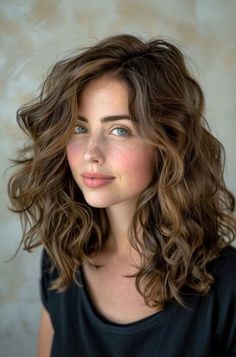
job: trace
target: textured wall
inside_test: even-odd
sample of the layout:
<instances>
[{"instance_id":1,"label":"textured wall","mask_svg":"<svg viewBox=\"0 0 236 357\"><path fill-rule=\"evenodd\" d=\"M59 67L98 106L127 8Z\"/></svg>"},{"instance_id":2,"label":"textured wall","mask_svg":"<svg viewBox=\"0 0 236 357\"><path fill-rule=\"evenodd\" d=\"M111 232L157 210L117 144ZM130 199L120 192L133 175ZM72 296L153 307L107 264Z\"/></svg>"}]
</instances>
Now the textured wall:
<instances>
[{"instance_id":1,"label":"textured wall","mask_svg":"<svg viewBox=\"0 0 236 357\"><path fill-rule=\"evenodd\" d=\"M93 43L98 39L116 32L129 32L149 36L161 35L171 37L179 41L190 60L191 67L205 90L207 105L207 117L214 132L225 146L227 158L226 182L236 194L236 170L234 137L236 126L235 118L236 108L235 100L236 86L236 48L235 44L236 32L235 18L236 12L236 2L232 0L145 0L92 0L88 1L76 0L0 0L0 74L0 117L1 121L0 142L0 165L1 169L0 182L1 247L0 254L0 355L9 357L14 356L23 357L34 356L40 304L38 292L39 252L31 254L20 252L11 263L3 263L14 251L22 235L18 219L6 209L7 203L6 184L9 173L5 170L9 165L8 158L12 156L22 143L23 137L15 122L15 111L19 106L30 98L32 92L36 92L39 85L49 66L62 57L69 49Z\"/></svg>"}]
</instances>

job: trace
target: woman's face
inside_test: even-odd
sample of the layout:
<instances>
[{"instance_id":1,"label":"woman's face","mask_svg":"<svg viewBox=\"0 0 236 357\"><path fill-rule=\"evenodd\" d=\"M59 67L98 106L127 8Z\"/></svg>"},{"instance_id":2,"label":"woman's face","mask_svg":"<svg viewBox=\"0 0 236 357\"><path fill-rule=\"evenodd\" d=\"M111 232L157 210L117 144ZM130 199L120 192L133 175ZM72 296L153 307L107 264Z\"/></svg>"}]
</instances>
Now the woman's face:
<instances>
[{"instance_id":1,"label":"woman's face","mask_svg":"<svg viewBox=\"0 0 236 357\"><path fill-rule=\"evenodd\" d=\"M67 145L67 156L69 165L73 176L83 194L86 201L90 206L107 208L116 205L128 204L133 205L136 201L142 191L147 187L151 180L154 160L154 148L143 140L137 133L129 117L128 104L128 92L125 84L121 81L110 76L104 76L89 83L81 94L78 105L78 121L73 134Z\"/></svg>"}]
</instances>

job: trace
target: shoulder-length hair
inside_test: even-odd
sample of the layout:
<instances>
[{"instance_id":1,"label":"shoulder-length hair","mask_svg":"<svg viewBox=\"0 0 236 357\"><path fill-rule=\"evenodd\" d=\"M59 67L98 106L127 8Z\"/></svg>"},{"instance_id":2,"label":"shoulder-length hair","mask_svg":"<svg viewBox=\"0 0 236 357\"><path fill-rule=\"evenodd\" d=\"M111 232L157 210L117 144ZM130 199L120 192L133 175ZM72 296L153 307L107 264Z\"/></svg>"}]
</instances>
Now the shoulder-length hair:
<instances>
[{"instance_id":1,"label":"shoulder-length hair","mask_svg":"<svg viewBox=\"0 0 236 357\"><path fill-rule=\"evenodd\" d=\"M236 221L233 217L235 206L234 196L226 187L223 176L225 157L224 147L212 134L204 117L204 98L201 88L188 69L183 54L177 46L162 39L151 39L147 41L128 34L123 34L107 38L90 47L84 49L57 63L47 77L37 98L17 111L17 122L30 139L14 162L19 168L11 177L9 183L9 195L12 205L12 211L19 213L23 228L23 235L20 246L29 251L34 248L43 245L58 271L58 277L52 285L52 289L65 290L76 277L76 270L83 260L92 263L89 254L101 250L109 234L109 223L104 209L96 209L88 205L73 178L66 157L66 145L74 129L77 118L78 100L80 94L89 82L106 74L113 74L127 85L129 96L129 109L132 120L140 135L155 147L155 168L151 184L144 191L139 198L130 228L129 237L131 244L140 254L141 262L136 278L136 286L148 306L157 307L163 306L172 298L182 304L181 291L185 286L201 294L206 294L215 280L209 269L209 263L218 256L223 247L231 243L235 239ZM143 231L142 240L138 234L140 223Z\"/></svg>"}]
</instances>

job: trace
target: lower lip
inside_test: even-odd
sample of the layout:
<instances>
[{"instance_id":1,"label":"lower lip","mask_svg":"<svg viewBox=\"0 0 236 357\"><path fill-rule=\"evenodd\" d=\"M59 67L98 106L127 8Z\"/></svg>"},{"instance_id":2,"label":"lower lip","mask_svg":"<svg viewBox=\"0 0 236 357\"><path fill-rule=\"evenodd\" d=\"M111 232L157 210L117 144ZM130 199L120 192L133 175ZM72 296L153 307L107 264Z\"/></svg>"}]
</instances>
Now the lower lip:
<instances>
[{"instance_id":1,"label":"lower lip","mask_svg":"<svg viewBox=\"0 0 236 357\"><path fill-rule=\"evenodd\" d=\"M113 178L98 178L100 179L95 178L91 178L83 177L83 181L86 186L90 188L98 188L109 184L115 179Z\"/></svg>"}]
</instances>

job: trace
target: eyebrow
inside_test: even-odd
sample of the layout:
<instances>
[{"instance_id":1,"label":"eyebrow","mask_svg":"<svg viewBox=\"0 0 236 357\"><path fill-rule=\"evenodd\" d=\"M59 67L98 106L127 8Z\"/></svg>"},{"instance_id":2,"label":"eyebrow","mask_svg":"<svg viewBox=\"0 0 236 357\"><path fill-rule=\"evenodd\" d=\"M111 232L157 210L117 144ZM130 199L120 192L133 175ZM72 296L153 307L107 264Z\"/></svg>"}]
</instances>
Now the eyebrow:
<instances>
[{"instance_id":1,"label":"eyebrow","mask_svg":"<svg viewBox=\"0 0 236 357\"><path fill-rule=\"evenodd\" d=\"M122 115L112 115L101 118L101 122L103 123L107 123L108 122L122 119L126 119L130 120L130 116L126 114ZM88 122L88 120L84 117L79 115L78 118L80 120L84 122Z\"/></svg>"}]
</instances>

